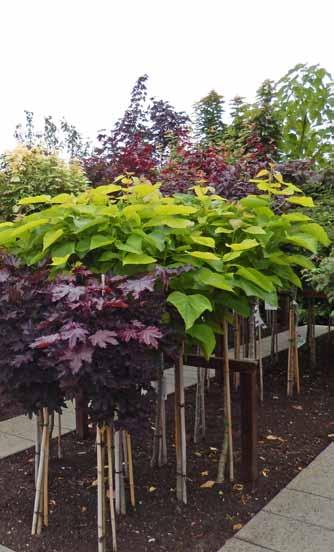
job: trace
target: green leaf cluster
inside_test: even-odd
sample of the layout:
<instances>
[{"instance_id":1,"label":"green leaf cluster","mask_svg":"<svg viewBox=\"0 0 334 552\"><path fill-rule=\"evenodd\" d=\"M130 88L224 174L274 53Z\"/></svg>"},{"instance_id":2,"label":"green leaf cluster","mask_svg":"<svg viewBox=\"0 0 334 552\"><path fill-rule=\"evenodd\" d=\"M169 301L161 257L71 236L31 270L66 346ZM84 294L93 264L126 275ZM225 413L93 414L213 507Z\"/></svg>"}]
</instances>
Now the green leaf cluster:
<instances>
[{"instance_id":1,"label":"green leaf cluster","mask_svg":"<svg viewBox=\"0 0 334 552\"><path fill-rule=\"evenodd\" d=\"M77 162L67 163L54 154L48 154L37 148L29 149L20 145L11 152L5 153L0 159L0 220L12 220L20 213L30 212L36 209L37 202L30 203L30 207L18 209L17 204L21 198L42 194L47 190L50 195L56 195L62 193L77 193L84 190L88 183L82 170Z\"/></svg>"},{"instance_id":2,"label":"green leaf cluster","mask_svg":"<svg viewBox=\"0 0 334 552\"><path fill-rule=\"evenodd\" d=\"M53 197L45 195L23 199L20 203L24 205L39 205L40 210L12 223L7 222L0 225L0 245L23 259L26 264L34 265L45 259L49 260L54 272L71 268L80 262L97 273L112 272L129 275L150 270L158 265L174 269L188 264L192 269L172 278L168 302L176 308L183 320L188 337L201 344L208 357L215 345L215 334L221 331L221 322L231 309L246 316L255 297L276 305L278 290L301 285L294 267L311 267L312 263L299 250L316 252L318 244L328 244L329 240L321 227L305 215L295 212L279 216L273 211L272 198L277 195L290 202L294 198L306 201L299 189L291 184L285 184L278 172L273 179L270 173L262 171L257 177L264 195L249 196L236 202L228 202L223 198L210 192L209 188L194 186L193 193L163 198L158 185L134 177L131 185L121 177L111 184L88 190L78 195L62 194Z\"/></svg>"}]
</instances>

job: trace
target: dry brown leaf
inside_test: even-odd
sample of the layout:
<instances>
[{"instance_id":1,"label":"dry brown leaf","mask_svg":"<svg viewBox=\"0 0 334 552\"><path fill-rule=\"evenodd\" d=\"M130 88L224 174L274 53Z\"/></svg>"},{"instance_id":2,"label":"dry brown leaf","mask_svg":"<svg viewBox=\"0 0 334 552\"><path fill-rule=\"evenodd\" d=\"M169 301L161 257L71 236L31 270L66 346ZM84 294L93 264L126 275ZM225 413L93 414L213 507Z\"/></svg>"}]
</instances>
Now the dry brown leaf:
<instances>
[{"instance_id":1,"label":"dry brown leaf","mask_svg":"<svg viewBox=\"0 0 334 552\"><path fill-rule=\"evenodd\" d=\"M148 492L152 492L156 491L157 488L154 486L150 486L148 490L150 491Z\"/></svg>"},{"instance_id":2,"label":"dry brown leaf","mask_svg":"<svg viewBox=\"0 0 334 552\"><path fill-rule=\"evenodd\" d=\"M240 523L236 524L233 525L233 530L236 531L240 530L242 528L242 524Z\"/></svg>"},{"instance_id":3,"label":"dry brown leaf","mask_svg":"<svg viewBox=\"0 0 334 552\"><path fill-rule=\"evenodd\" d=\"M300 405L292 405L292 408L296 410L301 411L303 410L303 407Z\"/></svg>"},{"instance_id":4,"label":"dry brown leaf","mask_svg":"<svg viewBox=\"0 0 334 552\"><path fill-rule=\"evenodd\" d=\"M242 484L234 484L233 486L233 490L238 491L242 491L244 487Z\"/></svg>"},{"instance_id":5,"label":"dry brown leaf","mask_svg":"<svg viewBox=\"0 0 334 552\"><path fill-rule=\"evenodd\" d=\"M272 435L274 434L270 434L266 436L267 441L268 440L284 442L284 439L278 436Z\"/></svg>"},{"instance_id":6,"label":"dry brown leaf","mask_svg":"<svg viewBox=\"0 0 334 552\"><path fill-rule=\"evenodd\" d=\"M81 512L84 513L87 511L87 507L86 506L82 506L81 508Z\"/></svg>"},{"instance_id":7,"label":"dry brown leaf","mask_svg":"<svg viewBox=\"0 0 334 552\"><path fill-rule=\"evenodd\" d=\"M204 476L208 476L209 474L207 470L204 471L200 473L202 474L200 475Z\"/></svg>"},{"instance_id":8,"label":"dry brown leaf","mask_svg":"<svg viewBox=\"0 0 334 552\"><path fill-rule=\"evenodd\" d=\"M269 474L269 469L266 468L261 471L263 472L261 472L263 476L267 478Z\"/></svg>"},{"instance_id":9,"label":"dry brown leaf","mask_svg":"<svg viewBox=\"0 0 334 552\"><path fill-rule=\"evenodd\" d=\"M215 485L215 481L209 480L204 483L200 485L200 488L211 488Z\"/></svg>"}]
</instances>

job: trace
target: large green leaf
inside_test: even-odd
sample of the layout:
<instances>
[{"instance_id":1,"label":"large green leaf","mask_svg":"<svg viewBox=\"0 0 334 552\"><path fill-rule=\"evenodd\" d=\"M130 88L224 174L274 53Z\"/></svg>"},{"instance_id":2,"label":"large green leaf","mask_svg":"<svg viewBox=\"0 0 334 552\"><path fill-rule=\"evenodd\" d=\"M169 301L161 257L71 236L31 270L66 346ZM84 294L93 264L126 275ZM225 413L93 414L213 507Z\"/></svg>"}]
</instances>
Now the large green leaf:
<instances>
[{"instance_id":1,"label":"large green leaf","mask_svg":"<svg viewBox=\"0 0 334 552\"><path fill-rule=\"evenodd\" d=\"M191 238L194 243L206 246L210 248L215 248L215 241L214 239L210 237L200 236L192 236Z\"/></svg>"},{"instance_id":2,"label":"large green leaf","mask_svg":"<svg viewBox=\"0 0 334 552\"><path fill-rule=\"evenodd\" d=\"M308 250L312 252L312 253L316 253L318 248L318 245L316 239L304 233L296 233L292 235L287 235L286 239L285 240L286 242Z\"/></svg>"},{"instance_id":3,"label":"large green leaf","mask_svg":"<svg viewBox=\"0 0 334 552\"><path fill-rule=\"evenodd\" d=\"M311 197L303 196L294 196L286 198L287 201L294 204L300 205L304 207L314 207L314 203L312 198Z\"/></svg>"},{"instance_id":4,"label":"large green leaf","mask_svg":"<svg viewBox=\"0 0 334 552\"><path fill-rule=\"evenodd\" d=\"M318 242L325 246L329 246L331 242L326 232L323 227L316 223L307 223L300 226L299 229L303 232L308 234L315 238Z\"/></svg>"},{"instance_id":5,"label":"large green leaf","mask_svg":"<svg viewBox=\"0 0 334 552\"><path fill-rule=\"evenodd\" d=\"M111 236L100 234L96 234L91 237L90 244L90 250L92 250L109 245L113 244L115 240L115 238Z\"/></svg>"},{"instance_id":6,"label":"large green leaf","mask_svg":"<svg viewBox=\"0 0 334 552\"><path fill-rule=\"evenodd\" d=\"M142 265L151 264L157 261L156 260L156 259L150 256L145 254L141 254L129 253L123 259L123 265Z\"/></svg>"},{"instance_id":7,"label":"large green leaf","mask_svg":"<svg viewBox=\"0 0 334 552\"><path fill-rule=\"evenodd\" d=\"M215 348L216 344L216 340L214 332L211 327L207 324L201 323L196 323L186 332L199 343L206 359L209 359Z\"/></svg>"},{"instance_id":8,"label":"large green leaf","mask_svg":"<svg viewBox=\"0 0 334 552\"><path fill-rule=\"evenodd\" d=\"M39 195L37 196L29 197L20 199L18 203L20 205L29 205L41 203L49 203L51 199L51 196L49 195Z\"/></svg>"},{"instance_id":9,"label":"large green leaf","mask_svg":"<svg viewBox=\"0 0 334 552\"><path fill-rule=\"evenodd\" d=\"M171 216L162 216L160 217L155 217L149 221L144 224L143 227L152 227L167 226L171 228L180 229L187 228L195 224L190 220Z\"/></svg>"},{"instance_id":10,"label":"large green leaf","mask_svg":"<svg viewBox=\"0 0 334 552\"><path fill-rule=\"evenodd\" d=\"M167 301L173 305L178 311L185 323L186 330L189 330L193 325L196 320L202 315L205 310L212 311L213 309L212 305L208 298L203 295L199 294L187 295L184 293L178 291L174 291L168 296Z\"/></svg>"},{"instance_id":11,"label":"large green leaf","mask_svg":"<svg viewBox=\"0 0 334 552\"><path fill-rule=\"evenodd\" d=\"M246 239L239 243L226 244L234 251L242 251L257 247L260 244L254 239Z\"/></svg>"},{"instance_id":12,"label":"large green leaf","mask_svg":"<svg viewBox=\"0 0 334 552\"><path fill-rule=\"evenodd\" d=\"M195 278L199 283L214 287L223 290L233 292L233 288L231 284L232 283L231 279L226 278L226 276L212 271L206 268L202 268L196 273Z\"/></svg>"},{"instance_id":13,"label":"large green leaf","mask_svg":"<svg viewBox=\"0 0 334 552\"><path fill-rule=\"evenodd\" d=\"M46 233L43 238L43 251L44 251L59 239L64 233L63 229L57 229L55 230L51 230Z\"/></svg>"},{"instance_id":14,"label":"large green leaf","mask_svg":"<svg viewBox=\"0 0 334 552\"><path fill-rule=\"evenodd\" d=\"M236 273L241 277L251 281L266 291L271 292L274 290L274 287L270 277L265 275L259 271L251 267L240 267Z\"/></svg>"},{"instance_id":15,"label":"large green leaf","mask_svg":"<svg viewBox=\"0 0 334 552\"><path fill-rule=\"evenodd\" d=\"M242 228L243 232L248 233L254 235L265 235L266 233L266 231L260 226L249 226L249 227Z\"/></svg>"},{"instance_id":16,"label":"large green leaf","mask_svg":"<svg viewBox=\"0 0 334 552\"><path fill-rule=\"evenodd\" d=\"M192 251L187 253L193 257L207 261L219 261L220 259L221 258L211 252L197 251Z\"/></svg>"}]
</instances>

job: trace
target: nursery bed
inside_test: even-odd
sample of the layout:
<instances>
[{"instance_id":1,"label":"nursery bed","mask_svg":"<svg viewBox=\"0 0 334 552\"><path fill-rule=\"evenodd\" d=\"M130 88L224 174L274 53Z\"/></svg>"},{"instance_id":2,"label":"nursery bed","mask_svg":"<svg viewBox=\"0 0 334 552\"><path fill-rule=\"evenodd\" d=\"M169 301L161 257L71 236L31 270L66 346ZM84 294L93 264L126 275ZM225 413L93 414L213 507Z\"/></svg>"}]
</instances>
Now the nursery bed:
<instances>
[{"instance_id":1,"label":"nursery bed","mask_svg":"<svg viewBox=\"0 0 334 552\"><path fill-rule=\"evenodd\" d=\"M304 375L302 394L298 399L288 400L285 396L285 370L277 368L265 376L266 385L264 405L259 409L259 480L253 488L239 480L240 450L239 402L237 394L233 401L236 478L234 484L227 483L209 488L201 488L203 484L215 479L220 446L223 435L223 395L218 383L213 383L207 398L207 436L205 441L195 446L192 441L194 410L194 389L189 389L186 394L188 443L188 506L178 504L175 497L175 462L172 442L173 428L173 397L168 398L169 465L152 471L149 465L152 435L149 428L134 438L134 455L137 499L137 510L117 519L117 527L119 552L216 552L232 534L238 530L324 448L334 437L334 399L328 385L327 371L311 376ZM38 552L97 552L96 522L95 449L93 432L86 442L80 442L73 433L63 439L64 459L60 462L53 457L50 467L50 527L44 530L41 537L30 537L33 499L33 473L34 465L32 449L0 462L0 542L18 552L30 550ZM323 369L332 362L325 348L320 345L326 341L322 338L317 345L323 352ZM279 366L286 367L285 355L281 355ZM109 551L112 546L108 535Z\"/></svg>"}]
</instances>

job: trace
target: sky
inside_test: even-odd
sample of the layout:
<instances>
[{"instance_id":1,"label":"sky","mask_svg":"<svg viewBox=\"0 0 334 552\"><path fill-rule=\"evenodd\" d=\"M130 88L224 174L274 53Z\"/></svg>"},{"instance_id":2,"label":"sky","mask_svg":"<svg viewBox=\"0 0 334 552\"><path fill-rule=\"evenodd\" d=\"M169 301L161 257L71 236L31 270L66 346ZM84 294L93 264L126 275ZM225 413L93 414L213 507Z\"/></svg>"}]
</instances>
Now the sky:
<instances>
[{"instance_id":1,"label":"sky","mask_svg":"<svg viewBox=\"0 0 334 552\"><path fill-rule=\"evenodd\" d=\"M230 99L237 95L252 99L259 84L266 78L277 80L297 63L318 63L334 74L334 45L333 38L334 0L171 0L1 0L0 7L1 92L0 113L0 152L14 145L13 133L16 123L23 121L25 108L40 116L52 114L55 118L64 117L76 126L86 136L94 138L100 128L110 128L125 110L133 84L140 75L147 73L150 78L148 85L150 95L168 100L179 110L190 112L194 103L213 89Z\"/></svg>"}]
</instances>

